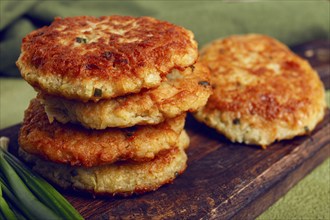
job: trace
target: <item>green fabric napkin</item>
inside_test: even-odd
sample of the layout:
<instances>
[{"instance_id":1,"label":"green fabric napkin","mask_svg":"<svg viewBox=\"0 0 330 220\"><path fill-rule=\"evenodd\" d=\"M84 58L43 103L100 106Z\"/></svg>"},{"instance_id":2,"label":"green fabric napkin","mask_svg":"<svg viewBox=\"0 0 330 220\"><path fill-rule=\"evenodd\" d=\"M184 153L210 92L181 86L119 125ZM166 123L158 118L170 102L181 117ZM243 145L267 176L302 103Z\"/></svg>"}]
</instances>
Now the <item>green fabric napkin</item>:
<instances>
[{"instance_id":1,"label":"green fabric napkin","mask_svg":"<svg viewBox=\"0 0 330 220\"><path fill-rule=\"evenodd\" d=\"M325 0L315 1L302 0L298 1L271 0L267 1L239 1L235 0L219 1L92 1L42 1L30 0L26 1L0 0L0 76L20 76L15 64L20 52L21 40L26 34L35 29L48 24L57 16L63 17L81 15L91 15L98 16L115 14L137 16L151 16L183 26L193 31L200 46L215 39L233 34L258 33L270 35L291 46L300 43L316 39L330 39L330 2ZM329 205L330 201L330 158L303 180L296 185L292 190L257 219L330 219ZM35 97L35 92L27 83L20 79L0 78L0 129L19 122L23 120L23 113L31 98ZM330 105L330 93L327 91L327 101Z\"/></svg>"}]
</instances>

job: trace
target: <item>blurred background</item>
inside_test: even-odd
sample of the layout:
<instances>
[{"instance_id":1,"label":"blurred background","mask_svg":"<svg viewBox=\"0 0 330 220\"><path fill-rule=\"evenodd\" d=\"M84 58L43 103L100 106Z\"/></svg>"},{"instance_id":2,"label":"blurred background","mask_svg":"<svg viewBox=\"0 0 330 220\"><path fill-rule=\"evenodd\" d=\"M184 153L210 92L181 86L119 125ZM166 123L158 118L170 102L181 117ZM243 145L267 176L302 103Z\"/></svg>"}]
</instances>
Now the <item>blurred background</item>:
<instances>
[{"instance_id":1,"label":"blurred background","mask_svg":"<svg viewBox=\"0 0 330 220\"><path fill-rule=\"evenodd\" d=\"M307 1L303 0L287 1L278 0L268 1L154 1L60 1L7 1L1 0L1 8L0 39L1 41L0 72L2 76L12 76L19 75L18 71L14 63L19 55L21 39L28 33L37 28L50 24L56 16L62 17L82 15L91 15L95 16L119 14L119 15L142 16L151 16L183 26L193 31L200 46L214 39L234 34L240 34L253 32L267 34L274 37L287 44L292 45L316 39L329 39L329 1Z\"/></svg>"},{"instance_id":2,"label":"blurred background","mask_svg":"<svg viewBox=\"0 0 330 220\"><path fill-rule=\"evenodd\" d=\"M30 0L26 1L0 0L0 128L0 129L22 121L24 111L30 100L35 96L35 92L26 82L21 79L15 63L20 53L20 47L22 39L25 35L33 30L51 23L54 18L58 16L62 17L82 15L91 15L95 16L110 15L150 16L177 24L193 31L200 47L215 39L234 34L255 33L267 34L291 46L318 39L329 40L330 30L330 6L328 0L299 0L239 1L235 0L229 1L129 1L42 1ZM330 160L328 159L267 211L258 219L330 219L329 205L330 201Z\"/></svg>"}]
</instances>

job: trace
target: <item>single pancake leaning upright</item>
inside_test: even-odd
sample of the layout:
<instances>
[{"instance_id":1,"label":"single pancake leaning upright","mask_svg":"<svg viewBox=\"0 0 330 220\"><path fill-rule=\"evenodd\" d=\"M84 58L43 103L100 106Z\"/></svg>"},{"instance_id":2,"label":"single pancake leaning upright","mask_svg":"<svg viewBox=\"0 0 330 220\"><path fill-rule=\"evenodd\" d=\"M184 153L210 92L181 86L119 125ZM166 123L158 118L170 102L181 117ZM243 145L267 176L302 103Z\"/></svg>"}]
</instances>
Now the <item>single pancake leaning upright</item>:
<instances>
[{"instance_id":1,"label":"single pancake leaning upright","mask_svg":"<svg viewBox=\"0 0 330 220\"><path fill-rule=\"evenodd\" d=\"M50 25L31 32L23 39L20 56L17 65L23 78L35 88L48 94L57 95L69 99L84 101L105 99L138 92L142 89L155 88L161 83L161 79L174 68L183 69L195 63L198 56L197 43L192 32L176 25L149 17L109 16L103 16L98 18L90 16L58 18Z\"/></svg>"},{"instance_id":2,"label":"single pancake leaning upright","mask_svg":"<svg viewBox=\"0 0 330 220\"><path fill-rule=\"evenodd\" d=\"M296 55L280 42L270 37L256 34L232 36L217 40L204 47L201 51L200 60L209 67L211 74L211 82L213 89L213 93L210 97L207 104L193 115L200 121L215 129L234 142L259 145L265 147L278 140L288 139L311 132L319 122L323 119L326 105L324 87L318 75L312 68L308 62Z\"/></svg>"}]
</instances>

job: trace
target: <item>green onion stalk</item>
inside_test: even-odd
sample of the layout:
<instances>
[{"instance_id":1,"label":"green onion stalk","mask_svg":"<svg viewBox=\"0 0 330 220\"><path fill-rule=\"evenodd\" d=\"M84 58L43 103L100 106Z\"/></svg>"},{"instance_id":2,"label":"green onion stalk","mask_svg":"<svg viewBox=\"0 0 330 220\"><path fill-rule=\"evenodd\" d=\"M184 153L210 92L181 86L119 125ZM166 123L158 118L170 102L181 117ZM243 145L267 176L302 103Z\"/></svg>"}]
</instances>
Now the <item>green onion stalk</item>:
<instances>
[{"instance_id":1,"label":"green onion stalk","mask_svg":"<svg viewBox=\"0 0 330 220\"><path fill-rule=\"evenodd\" d=\"M5 160L3 151L1 151L0 154L0 168L6 179L8 184L14 193L14 194L19 201L27 208L36 219L40 218L41 219L60 219L60 217L53 212L53 211L38 200L24 183L20 178L13 168L9 165L9 163Z\"/></svg>"},{"instance_id":2,"label":"green onion stalk","mask_svg":"<svg viewBox=\"0 0 330 220\"><path fill-rule=\"evenodd\" d=\"M0 184L0 211L2 216L0 216L4 219L12 220L16 220L17 219L15 214L14 213L10 208L5 199L3 198L2 193L2 188Z\"/></svg>"},{"instance_id":3,"label":"green onion stalk","mask_svg":"<svg viewBox=\"0 0 330 220\"><path fill-rule=\"evenodd\" d=\"M0 169L1 173L0 178L0 183L6 195L13 204L17 207L24 207L25 210L20 211L29 219L77 219L79 220L83 218L66 199L47 182L42 178L27 167L20 161L10 153L0 148Z\"/></svg>"}]
</instances>

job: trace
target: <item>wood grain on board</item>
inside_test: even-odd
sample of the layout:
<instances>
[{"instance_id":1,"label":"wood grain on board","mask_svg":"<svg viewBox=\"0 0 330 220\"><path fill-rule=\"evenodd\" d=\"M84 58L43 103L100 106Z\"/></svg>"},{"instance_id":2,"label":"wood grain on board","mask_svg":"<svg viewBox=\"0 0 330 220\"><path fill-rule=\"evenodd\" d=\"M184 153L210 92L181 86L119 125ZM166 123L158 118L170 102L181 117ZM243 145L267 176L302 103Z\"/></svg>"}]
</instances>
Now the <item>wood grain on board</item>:
<instances>
[{"instance_id":1,"label":"wood grain on board","mask_svg":"<svg viewBox=\"0 0 330 220\"><path fill-rule=\"evenodd\" d=\"M255 218L281 197L294 185L324 160L330 156L330 114L328 109L325 118L310 135L296 138L286 141L276 142L265 150L258 147L231 143L225 138L213 130L199 123L190 116L187 117L186 128L191 138L191 143L187 153L189 158L187 171L180 176L171 184L163 186L159 190L142 195L125 198L116 197L112 198L103 197L99 198L94 198L74 192L62 192L78 211L87 219L135 219L142 218L171 219L251 219ZM319 73L327 89L330 89L330 54L328 41L314 41L291 48L303 57L309 60L312 65ZM0 136L9 136L12 140L10 148L13 153L17 148L17 136L20 125L16 125L0 131Z\"/></svg>"}]
</instances>

